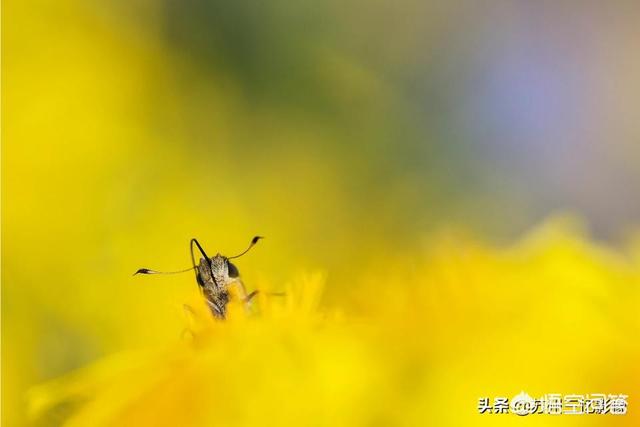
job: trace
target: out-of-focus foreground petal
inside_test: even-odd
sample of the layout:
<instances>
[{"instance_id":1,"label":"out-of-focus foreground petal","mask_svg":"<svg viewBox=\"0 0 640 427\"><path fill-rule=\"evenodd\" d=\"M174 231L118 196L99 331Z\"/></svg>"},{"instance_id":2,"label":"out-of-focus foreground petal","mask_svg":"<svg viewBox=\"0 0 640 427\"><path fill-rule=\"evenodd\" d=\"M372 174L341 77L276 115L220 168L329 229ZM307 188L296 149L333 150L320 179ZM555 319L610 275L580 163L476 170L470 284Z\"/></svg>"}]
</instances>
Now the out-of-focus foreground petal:
<instances>
[{"instance_id":1,"label":"out-of-focus foreground petal","mask_svg":"<svg viewBox=\"0 0 640 427\"><path fill-rule=\"evenodd\" d=\"M31 390L30 400L33 416L45 420L57 408L67 408L66 426L201 425L323 425L342 426L375 425L423 425L426 419L441 425L509 425L515 415L479 415L476 407L479 396L513 396L523 390L536 397L548 393L621 393L636 397L640 391L639 343L640 269L638 258L591 243L579 230L562 222L550 222L535 230L512 247L495 249L461 237L442 236L432 239L423 253L405 255L362 274L364 284L371 280L383 281L375 294L352 290L344 283L345 306L331 307L321 304L322 275L313 275L293 281L284 298L261 294L249 316L235 306L228 322L213 322L201 302L190 302L185 336L163 350L115 356L69 376ZM632 399L628 415L563 416L563 425L593 425L638 425L638 412ZM533 425L548 425L549 415L537 415L528 420Z\"/></svg>"}]
</instances>

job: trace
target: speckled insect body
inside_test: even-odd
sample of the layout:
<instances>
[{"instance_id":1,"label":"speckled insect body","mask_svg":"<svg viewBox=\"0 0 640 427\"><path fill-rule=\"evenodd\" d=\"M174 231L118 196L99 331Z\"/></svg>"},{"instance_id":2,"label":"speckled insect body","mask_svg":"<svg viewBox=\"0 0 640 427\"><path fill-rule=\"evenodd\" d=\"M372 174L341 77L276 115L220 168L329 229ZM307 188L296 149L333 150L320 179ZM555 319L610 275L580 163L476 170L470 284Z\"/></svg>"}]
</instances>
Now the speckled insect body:
<instances>
[{"instance_id":1,"label":"speckled insect body","mask_svg":"<svg viewBox=\"0 0 640 427\"><path fill-rule=\"evenodd\" d=\"M216 319L225 320L227 312L227 305L231 299L230 288L236 286L238 295L246 305L258 291L247 294L245 287L239 276L238 268L229 260L241 256L248 252L262 237L257 235L252 240L248 248L238 255L227 257L218 253L213 257L209 257L196 239L192 239L190 243L191 256L193 267L188 269L174 272L161 272L144 268L139 270L134 274L174 274L193 270L198 284L213 315ZM194 255L194 245L202 255L197 265Z\"/></svg>"},{"instance_id":2,"label":"speckled insect body","mask_svg":"<svg viewBox=\"0 0 640 427\"><path fill-rule=\"evenodd\" d=\"M243 298L247 297L237 269L227 258L217 253L215 256L209 259L201 258L196 270L196 278L208 305L215 318L222 319L226 318L226 307L231 298L229 291L230 286L237 285Z\"/></svg>"}]
</instances>

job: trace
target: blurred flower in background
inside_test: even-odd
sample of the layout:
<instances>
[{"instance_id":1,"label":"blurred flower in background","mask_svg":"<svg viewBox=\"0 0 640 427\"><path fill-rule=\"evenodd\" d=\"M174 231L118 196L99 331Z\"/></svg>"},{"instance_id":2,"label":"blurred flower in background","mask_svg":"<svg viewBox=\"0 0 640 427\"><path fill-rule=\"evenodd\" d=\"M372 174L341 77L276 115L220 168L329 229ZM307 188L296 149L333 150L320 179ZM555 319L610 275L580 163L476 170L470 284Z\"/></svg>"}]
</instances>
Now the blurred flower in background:
<instances>
[{"instance_id":1,"label":"blurred flower in background","mask_svg":"<svg viewBox=\"0 0 640 427\"><path fill-rule=\"evenodd\" d=\"M295 401L300 412L286 412L294 420L318 414L318 403L332 404L337 412L318 421L329 423L347 413L352 424L416 423L429 416L448 424L476 423L475 400L482 395L516 392L629 393L637 389L637 308L638 264L634 230L640 217L640 107L640 6L635 2L444 2L221 2L194 0L87 2L8 1L3 9L2 246L2 422L7 425L26 425L29 407L41 425L59 424L50 409L84 426L89 408L99 408L103 422L147 420L148 410L178 396L168 391L177 380L185 395L160 420L193 412L192 425L209 420L201 404L228 408L221 419L252 425L259 415L246 413L239 396L275 417L281 407L264 408L278 385L288 392L311 384L316 400ZM209 252L234 253L258 232L268 239L237 263L248 287L289 292L285 301L261 301L261 307L299 306L294 297L318 281L325 287L321 297L311 298L323 315L297 330L298 313L274 317L267 312L255 319L205 327L212 341L194 353L179 339L185 326L182 305L199 297L191 276L129 277L138 268L178 269L189 266L188 239L197 236ZM557 211L575 211L593 233L560 230L513 249L518 237ZM274 366L273 377L258 368L216 381L231 352L250 365L261 355ZM107 397L121 389L123 371L140 378L118 404ZM521 325L531 340L504 339L494 328ZM556 366L514 376L515 360ZM572 339L546 338L560 326L578 328ZM135 418L117 415L138 398L145 400ZM230 389L230 398L213 404L205 397L220 389ZM317 270L326 271L326 280L295 279ZM156 397L146 394L147 384L166 381ZM168 373L167 379L137 365L136 359ZM486 346L486 328L496 344ZM578 379L565 371L586 372ZM631 414L621 422L637 423Z\"/></svg>"}]
</instances>

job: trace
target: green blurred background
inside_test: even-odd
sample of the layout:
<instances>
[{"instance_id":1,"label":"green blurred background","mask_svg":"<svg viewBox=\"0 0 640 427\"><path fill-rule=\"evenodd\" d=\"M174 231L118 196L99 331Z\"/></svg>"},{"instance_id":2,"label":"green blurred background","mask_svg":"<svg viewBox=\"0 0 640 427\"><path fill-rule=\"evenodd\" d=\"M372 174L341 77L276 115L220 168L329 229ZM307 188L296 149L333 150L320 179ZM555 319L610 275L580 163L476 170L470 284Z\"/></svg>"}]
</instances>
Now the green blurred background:
<instances>
[{"instance_id":1,"label":"green blurred background","mask_svg":"<svg viewBox=\"0 0 640 427\"><path fill-rule=\"evenodd\" d=\"M171 316L178 316L180 304L198 291L186 276L139 281L129 276L138 268L178 269L189 266L188 240L197 236L209 252L236 253L257 233L268 238L238 264L251 288L267 282L277 289L297 272L317 268L328 271L327 303L339 301L346 282L358 287L358 272L422 245L426 234L443 227L461 229L494 242L507 242L552 213L564 210L580 214L600 240L621 241L640 219L640 8L638 1L599 2L593 1L327 1L222 2L199 0L68 1L8 0L2 6L2 347L3 422L9 426L25 424L24 393L32 385L58 376L112 351L160 343L179 333Z\"/></svg>"}]
</instances>

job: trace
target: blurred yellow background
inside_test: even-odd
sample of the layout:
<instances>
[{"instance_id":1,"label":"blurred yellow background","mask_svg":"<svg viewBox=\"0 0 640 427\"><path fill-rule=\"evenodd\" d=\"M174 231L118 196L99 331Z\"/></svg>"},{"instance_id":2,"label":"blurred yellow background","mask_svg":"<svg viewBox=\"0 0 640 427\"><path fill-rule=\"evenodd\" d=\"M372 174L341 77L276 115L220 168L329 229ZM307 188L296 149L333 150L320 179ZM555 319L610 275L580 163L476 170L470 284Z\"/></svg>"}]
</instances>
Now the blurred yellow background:
<instances>
[{"instance_id":1,"label":"blurred yellow background","mask_svg":"<svg viewBox=\"0 0 640 427\"><path fill-rule=\"evenodd\" d=\"M638 425L639 365L640 256L636 228L640 220L640 35L638 2L476 2L311 2L113 1L3 1L2 35L2 425L59 425L64 418L77 425L210 425L212 415L224 425L424 425L512 424L516 418L477 415L477 398L519 393L629 393L630 413L625 417L593 416L526 419L531 423L567 425ZM186 322L182 304L200 302L193 276L131 277L138 267L172 270L189 267L188 241L197 236L210 255L239 253L256 233L267 237L237 264L249 288L288 292L283 300L261 298L258 321L231 320L227 325L206 325L211 342L192 355L181 338ZM167 374L183 379L145 395L149 381L164 381ZM552 214L573 211L572 219L545 220ZM81 368L88 370L78 378L65 376ZM69 398L88 403L63 406ZM124 351L123 362L109 360Z\"/></svg>"}]
</instances>

